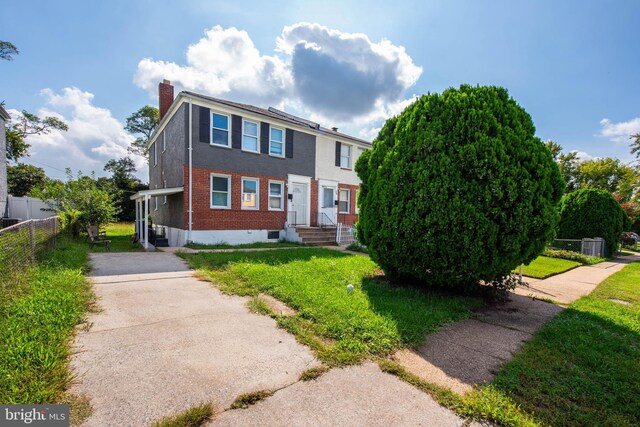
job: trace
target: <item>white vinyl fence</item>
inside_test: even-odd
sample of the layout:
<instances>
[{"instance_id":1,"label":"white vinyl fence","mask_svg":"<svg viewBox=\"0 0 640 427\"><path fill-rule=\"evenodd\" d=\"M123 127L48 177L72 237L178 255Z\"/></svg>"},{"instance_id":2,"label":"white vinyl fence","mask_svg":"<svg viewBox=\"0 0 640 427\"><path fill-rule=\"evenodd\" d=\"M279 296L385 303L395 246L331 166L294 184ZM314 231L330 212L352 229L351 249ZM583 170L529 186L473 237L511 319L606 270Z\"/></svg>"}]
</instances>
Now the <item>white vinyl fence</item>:
<instances>
[{"instance_id":1,"label":"white vinyl fence","mask_svg":"<svg viewBox=\"0 0 640 427\"><path fill-rule=\"evenodd\" d=\"M7 217L20 219L24 221L32 219L43 219L55 216L55 212L50 209L46 203L39 199L28 197L16 197L9 195L7 202Z\"/></svg>"}]
</instances>

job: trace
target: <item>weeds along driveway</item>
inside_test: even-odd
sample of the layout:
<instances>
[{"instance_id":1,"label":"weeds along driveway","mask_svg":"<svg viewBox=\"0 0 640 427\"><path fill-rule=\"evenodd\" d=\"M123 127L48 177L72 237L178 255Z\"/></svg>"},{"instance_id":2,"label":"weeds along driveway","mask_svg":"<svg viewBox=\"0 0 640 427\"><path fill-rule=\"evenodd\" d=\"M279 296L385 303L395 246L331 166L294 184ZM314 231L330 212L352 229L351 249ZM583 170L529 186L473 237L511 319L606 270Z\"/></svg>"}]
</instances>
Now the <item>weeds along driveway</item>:
<instances>
[{"instance_id":1,"label":"weeds along driveway","mask_svg":"<svg viewBox=\"0 0 640 427\"><path fill-rule=\"evenodd\" d=\"M71 364L77 379L70 392L88 397L93 413L84 423L88 426L112 426L146 425L165 416L177 413L202 402L211 402L220 407L227 407L240 394L261 389L277 389L296 382L301 372L318 364L308 349L296 342L294 337L277 327L271 318L250 313L246 307L244 298L224 295L210 285L195 278L185 263L172 253L95 253L91 255L92 270L90 274L100 310L89 318L86 327L77 332Z\"/></svg>"}]
</instances>

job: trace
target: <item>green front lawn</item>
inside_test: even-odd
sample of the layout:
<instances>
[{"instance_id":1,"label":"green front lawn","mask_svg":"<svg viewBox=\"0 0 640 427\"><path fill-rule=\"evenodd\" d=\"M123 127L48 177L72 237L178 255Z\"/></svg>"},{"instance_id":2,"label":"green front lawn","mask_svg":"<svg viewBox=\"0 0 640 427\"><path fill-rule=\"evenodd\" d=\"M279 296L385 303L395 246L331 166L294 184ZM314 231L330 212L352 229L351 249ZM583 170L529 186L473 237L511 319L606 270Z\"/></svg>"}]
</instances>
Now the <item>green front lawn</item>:
<instances>
[{"instance_id":1,"label":"green front lawn","mask_svg":"<svg viewBox=\"0 0 640 427\"><path fill-rule=\"evenodd\" d=\"M640 326L640 263L632 263L600 284L592 294L578 300L544 326L513 360L500 371L494 380L492 390L507 396L542 424L565 426L640 426ZM610 301L611 298L631 302L631 306Z\"/></svg>"},{"instance_id":2,"label":"green front lawn","mask_svg":"<svg viewBox=\"0 0 640 427\"><path fill-rule=\"evenodd\" d=\"M543 279L572 269L581 265L580 262L542 256L541 255L528 265L524 265L522 269L523 275L529 277ZM517 273L520 271L518 267L513 271Z\"/></svg>"},{"instance_id":3,"label":"green front lawn","mask_svg":"<svg viewBox=\"0 0 640 427\"><path fill-rule=\"evenodd\" d=\"M244 252L179 254L224 292L232 294L254 296L260 293L270 294L298 311L294 317L275 316L280 326L294 334L301 342L310 346L321 361L331 366L357 363L371 356L384 356L399 348L416 346L423 342L426 333L435 331L446 324L467 318L471 315L471 310L480 304L478 300L459 296L445 296L412 289L391 287L380 274L377 266L369 258L321 248L306 248L248 253ZM348 285L354 286L352 295L347 292Z\"/></svg>"}]
</instances>

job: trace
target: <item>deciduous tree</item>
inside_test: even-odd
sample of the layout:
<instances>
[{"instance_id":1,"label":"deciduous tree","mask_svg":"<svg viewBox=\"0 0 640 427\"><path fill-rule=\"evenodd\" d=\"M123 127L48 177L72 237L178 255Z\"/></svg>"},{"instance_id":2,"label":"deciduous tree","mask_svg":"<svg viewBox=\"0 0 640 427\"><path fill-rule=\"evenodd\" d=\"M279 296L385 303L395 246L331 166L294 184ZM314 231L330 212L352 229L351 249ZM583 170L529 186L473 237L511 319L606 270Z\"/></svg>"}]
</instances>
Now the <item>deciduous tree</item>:
<instances>
[{"instance_id":1,"label":"deciduous tree","mask_svg":"<svg viewBox=\"0 0 640 427\"><path fill-rule=\"evenodd\" d=\"M147 152L145 146L159 122L159 113L157 108L148 105L141 108L126 119L125 129L137 137L128 149L130 153L142 156L146 156Z\"/></svg>"}]
</instances>

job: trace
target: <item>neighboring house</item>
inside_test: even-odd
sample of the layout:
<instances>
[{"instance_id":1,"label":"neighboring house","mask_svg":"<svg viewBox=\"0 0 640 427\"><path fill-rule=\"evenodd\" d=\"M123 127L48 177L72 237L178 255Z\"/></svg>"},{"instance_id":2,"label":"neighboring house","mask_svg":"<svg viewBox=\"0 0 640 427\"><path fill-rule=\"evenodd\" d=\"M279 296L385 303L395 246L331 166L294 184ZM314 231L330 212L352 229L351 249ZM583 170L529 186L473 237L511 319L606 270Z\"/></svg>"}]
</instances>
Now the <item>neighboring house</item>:
<instances>
[{"instance_id":1,"label":"neighboring house","mask_svg":"<svg viewBox=\"0 0 640 427\"><path fill-rule=\"evenodd\" d=\"M6 213L8 191L7 180L7 159L6 154L7 150L6 143L5 125L10 119L9 115L2 105L0 105L0 218L5 217Z\"/></svg>"},{"instance_id":2,"label":"neighboring house","mask_svg":"<svg viewBox=\"0 0 640 427\"><path fill-rule=\"evenodd\" d=\"M187 242L212 243L224 242L232 244L276 240L283 238L298 239L295 228L342 224L351 225L357 220L356 197L360 182L354 170L354 163L363 150L371 147L370 143L272 108L266 109L182 91L174 100L172 87L166 79L160 85L160 122L149 142L149 190L139 192L131 198L137 199L138 219L144 220L145 199L153 225L165 227L170 246L181 246Z\"/></svg>"}]
</instances>

